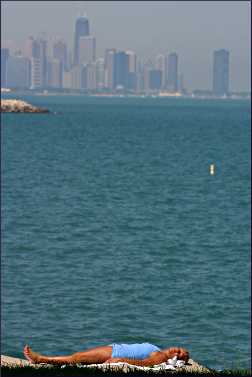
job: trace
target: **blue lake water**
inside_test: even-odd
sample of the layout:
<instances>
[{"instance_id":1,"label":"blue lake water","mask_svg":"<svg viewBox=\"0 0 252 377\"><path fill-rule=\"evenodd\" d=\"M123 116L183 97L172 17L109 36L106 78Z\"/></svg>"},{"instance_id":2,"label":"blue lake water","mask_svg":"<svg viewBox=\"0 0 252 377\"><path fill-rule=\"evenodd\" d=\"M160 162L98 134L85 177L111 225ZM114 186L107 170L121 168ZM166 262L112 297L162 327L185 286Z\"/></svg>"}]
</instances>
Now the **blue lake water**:
<instances>
[{"instance_id":1,"label":"blue lake water","mask_svg":"<svg viewBox=\"0 0 252 377\"><path fill-rule=\"evenodd\" d=\"M117 342L151 342L161 347L182 346L188 349L192 358L210 367L219 369L250 366L250 106L250 101L113 98L90 98L79 96L23 96L25 100L57 112L57 114L2 114L2 354L21 357L23 346L27 343L39 352L47 354L67 354L90 347ZM209 174L209 164L216 164L215 176Z\"/></svg>"}]
</instances>

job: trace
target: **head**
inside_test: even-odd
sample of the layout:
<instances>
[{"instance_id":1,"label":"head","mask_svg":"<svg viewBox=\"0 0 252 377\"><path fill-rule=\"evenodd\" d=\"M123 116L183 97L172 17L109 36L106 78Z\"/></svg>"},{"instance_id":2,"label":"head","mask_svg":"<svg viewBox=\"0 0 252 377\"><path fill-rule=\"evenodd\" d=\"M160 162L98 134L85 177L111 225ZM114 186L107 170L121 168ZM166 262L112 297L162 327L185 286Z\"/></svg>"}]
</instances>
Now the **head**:
<instances>
[{"instance_id":1,"label":"head","mask_svg":"<svg viewBox=\"0 0 252 377\"><path fill-rule=\"evenodd\" d=\"M180 348L173 347L175 348L169 348L161 351L167 354L167 359L172 359L176 355L178 360L184 360L186 364L187 363L189 359L189 353L186 349Z\"/></svg>"}]
</instances>

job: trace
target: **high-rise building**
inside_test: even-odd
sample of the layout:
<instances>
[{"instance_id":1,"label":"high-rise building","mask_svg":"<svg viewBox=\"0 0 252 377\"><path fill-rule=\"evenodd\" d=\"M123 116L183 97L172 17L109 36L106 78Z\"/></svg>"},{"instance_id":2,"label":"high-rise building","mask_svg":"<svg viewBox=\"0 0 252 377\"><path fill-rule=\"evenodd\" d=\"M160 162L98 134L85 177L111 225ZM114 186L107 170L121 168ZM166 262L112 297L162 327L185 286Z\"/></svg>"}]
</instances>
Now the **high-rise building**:
<instances>
[{"instance_id":1,"label":"high-rise building","mask_svg":"<svg viewBox=\"0 0 252 377\"><path fill-rule=\"evenodd\" d=\"M185 93L186 91L184 85L184 78L183 74L180 74L178 77L178 91L181 93Z\"/></svg>"},{"instance_id":2,"label":"high-rise building","mask_svg":"<svg viewBox=\"0 0 252 377\"><path fill-rule=\"evenodd\" d=\"M128 82L127 89L129 89L131 91L136 91L137 89L137 74L134 72L129 72L128 75Z\"/></svg>"},{"instance_id":3,"label":"high-rise building","mask_svg":"<svg viewBox=\"0 0 252 377\"><path fill-rule=\"evenodd\" d=\"M155 61L155 69L160 71L162 72L162 76L161 81L162 81L161 86L163 90L165 88L167 79L166 74L166 57L164 55L160 54L156 56Z\"/></svg>"},{"instance_id":4,"label":"high-rise building","mask_svg":"<svg viewBox=\"0 0 252 377\"><path fill-rule=\"evenodd\" d=\"M144 91L147 92L149 91L150 87L150 71L154 69L154 67L153 63L149 58L148 60L144 62L143 69Z\"/></svg>"},{"instance_id":5,"label":"high-rise building","mask_svg":"<svg viewBox=\"0 0 252 377\"><path fill-rule=\"evenodd\" d=\"M145 68L144 67L144 61L142 59L138 59L137 62L137 75L136 82L137 80L136 90L138 93L142 93L143 92L145 87L144 72Z\"/></svg>"},{"instance_id":6,"label":"high-rise building","mask_svg":"<svg viewBox=\"0 0 252 377\"><path fill-rule=\"evenodd\" d=\"M30 59L31 63L31 87L34 89L39 88L46 87L47 83L47 41L41 38L39 39L34 39L33 37L29 37L26 42L25 49L25 56Z\"/></svg>"},{"instance_id":7,"label":"high-rise building","mask_svg":"<svg viewBox=\"0 0 252 377\"><path fill-rule=\"evenodd\" d=\"M115 53L115 88L118 89L127 89L128 85L128 81L129 65L128 55L123 51L120 51Z\"/></svg>"},{"instance_id":8,"label":"high-rise building","mask_svg":"<svg viewBox=\"0 0 252 377\"><path fill-rule=\"evenodd\" d=\"M43 87L46 86L47 76L47 41L43 39L41 39L39 40L40 50L40 57L41 63L42 81L42 85Z\"/></svg>"},{"instance_id":9,"label":"high-rise building","mask_svg":"<svg viewBox=\"0 0 252 377\"><path fill-rule=\"evenodd\" d=\"M127 49L126 54L128 58L128 77L127 88L132 91L135 91L137 87L137 73L136 75L137 67L137 58L135 52L128 50Z\"/></svg>"},{"instance_id":10,"label":"high-rise building","mask_svg":"<svg viewBox=\"0 0 252 377\"><path fill-rule=\"evenodd\" d=\"M64 70L67 70L68 66L67 61L67 48L66 43L62 40L57 40L53 45L53 57L54 59L58 59L61 63Z\"/></svg>"},{"instance_id":11,"label":"high-rise building","mask_svg":"<svg viewBox=\"0 0 252 377\"><path fill-rule=\"evenodd\" d=\"M10 50L9 51L9 55L12 56L15 52L17 50L17 46L15 41L13 40L11 40L1 39L1 48L6 49Z\"/></svg>"},{"instance_id":12,"label":"high-rise building","mask_svg":"<svg viewBox=\"0 0 252 377\"><path fill-rule=\"evenodd\" d=\"M63 66L61 60L57 59L53 59L49 61L48 60L47 69L47 86L50 88L58 89L62 88L63 80Z\"/></svg>"},{"instance_id":13,"label":"high-rise building","mask_svg":"<svg viewBox=\"0 0 252 377\"><path fill-rule=\"evenodd\" d=\"M113 90L115 86L115 59L116 49L107 49L105 52L105 75L104 79L105 87L111 90Z\"/></svg>"},{"instance_id":14,"label":"high-rise building","mask_svg":"<svg viewBox=\"0 0 252 377\"><path fill-rule=\"evenodd\" d=\"M126 54L128 57L128 71L131 73L136 73L136 64L137 62L136 55L133 51L129 50L128 51L127 49Z\"/></svg>"},{"instance_id":15,"label":"high-rise building","mask_svg":"<svg viewBox=\"0 0 252 377\"><path fill-rule=\"evenodd\" d=\"M227 95L229 90L229 51L222 49L220 50L214 51L213 60L213 93L216 95Z\"/></svg>"},{"instance_id":16,"label":"high-rise building","mask_svg":"<svg viewBox=\"0 0 252 377\"><path fill-rule=\"evenodd\" d=\"M71 71L63 71L63 83L62 85L64 89L71 89L72 86L71 77L72 76Z\"/></svg>"},{"instance_id":17,"label":"high-rise building","mask_svg":"<svg viewBox=\"0 0 252 377\"><path fill-rule=\"evenodd\" d=\"M73 65L73 52L70 50L69 49L67 56L67 60L68 70L70 70Z\"/></svg>"},{"instance_id":18,"label":"high-rise building","mask_svg":"<svg viewBox=\"0 0 252 377\"><path fill-rule=\"evenodd\" d=\"M94 37L92 36L84 36L79 38L79 64L89 64L94 62L95 61L96 49L96 42Z\"/></svg>"},{"instance_id":19,"label":"high-rise building","mask_svg":"<svg viewBox=\"0 0 252 377\"><path fill-rule=\"evenodd\" d=\"M172 53L168 55L168 72L167 85L167 89L171 92L177 92L178 88L178 56L176 53Z\"/></svg>"},{"instance_id":20,"label":"high-rise building","mask_svg":"<svg viewBox=\"0 0 252 377\"><path fill-rule=\"evenodd\" d=\"M27 89L30 87L30 76L31 78L30 71L31 73L30 61L29 59L22 56L10 56L7 63L6 82L8 88L12 88Z\"/></svg>"},{"instance_id":21,"label":"high-rise building","mask_svg":"<svg viewBox=\"0 0 252 377\"><path fill-rule=\"evenodd\" d=\"M34 57L35 58L39 58L40 56L40 48L38 40L35 39L31 36L29 36L25 42L24 51L24 56L30 59Z\"/></svg>"},{"instance_id":22,"label":"high-rise building","mask_svg":"<svg viewBox=\"0 0 252 377\"><path fill-rule=\"evenodd\" d=\"M71 88L77 90L81 90L85 88L86 86L86 67L83 65L77 65L71 68Z\"/></svg>"},{"instance_id":23,"label":"high-rise building","mask_svg":"<svg viewBox=\"0 0 252 377\"><path fill-rule=\"evenodd\" d=\"M1 48L1 86L2 88L6 88L7 84L7 64L9 56L9 49L5 48Z\"/></svg>"},{"instance_id":24,"label":"high-rise building","mask_svg":"<svg viewBox=\"0 0 252 377\"><path fill-rule=\"evenodd\" d=\"M99 89L103 89L105 86L105 62L103 58L100 58L96 60L96 87L99 91Z\"/></svg>"},{"instance_id":25,"label":"high-rise building","mask_svg":"<svg viewBox=\"0 0 252 377\"><path fill-rule=\"evenodd\" d=\"M149 73L149 88L152 90L160 90L162 86L162 71L160 70L150 70Z\"/></svg>"},{"instance_id":26,"label":"high-rise building","mask_svg":"<svg viewBox=\"0 0 252 377\"><path fill-rule=\"evenodd\" d=\"M89 22L87 18L83 16L77 18L75 25L74 44L74 50L73 63L74 65L78 65L79 63L79 41L80 37L87 36L89 35Z\"/></svg>"},{"instance_id":27,"label":"high-rise building","mask_svg":"<svg viewBox=\"0 0 252 377\"><path fill-rule=\"evenodd\" d=\"M35 89L40 88L43 86L42 77L42 71L41 62L40 58L35 58L33 57L30 59L31 63L31 89Z\"/></svg>"},{"instance_id":28,"label":"high-rise building","mask_svg":"<svg viewBox=\"0 0 252 377\"><path fill-rule=\"evenodd\" d=\"M90 63L85 66L85 72L86 76L85 89L93 91L96 89L96 67L95 63Z\"/></svg>"}]
</instances>

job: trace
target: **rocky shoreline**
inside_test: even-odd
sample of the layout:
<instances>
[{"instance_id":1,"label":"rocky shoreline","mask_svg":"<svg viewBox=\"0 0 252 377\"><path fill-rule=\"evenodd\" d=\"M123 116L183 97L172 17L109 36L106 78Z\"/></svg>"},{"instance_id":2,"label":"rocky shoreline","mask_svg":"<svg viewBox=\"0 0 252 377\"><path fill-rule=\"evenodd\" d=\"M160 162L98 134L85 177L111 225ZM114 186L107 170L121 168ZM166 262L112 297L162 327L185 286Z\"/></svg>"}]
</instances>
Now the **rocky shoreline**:
<instances>
[{"instance_id":1,"label":"rocky shoreline","mask_svg":"<svg viewBox=\"0 0 252 377\"><path fill-rule=\"evenodd\" d=\"M13 99L7 99L5 100L1 99L1 112L12 113L47 113L50 111L49 110L44 108L36 107L24 101Z\"/></svg>"}]
</instances>

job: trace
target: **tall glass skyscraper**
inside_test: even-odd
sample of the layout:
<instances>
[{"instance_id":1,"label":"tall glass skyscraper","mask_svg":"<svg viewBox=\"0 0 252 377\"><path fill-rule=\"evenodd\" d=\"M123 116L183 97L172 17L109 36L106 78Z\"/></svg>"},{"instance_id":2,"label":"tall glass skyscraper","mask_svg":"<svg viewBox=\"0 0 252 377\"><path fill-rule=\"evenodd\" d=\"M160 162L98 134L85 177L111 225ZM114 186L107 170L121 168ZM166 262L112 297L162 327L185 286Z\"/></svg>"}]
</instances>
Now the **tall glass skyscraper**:
<instances>
[{"instance_id":1,"label":"tall glass skyscraper","mask_svg":"<svg viewBox=\"0 0 252 377\"><path fill-rule=\"evenodd\" d=\"M172 53L168 55L168 74L167 87L169 91L173 92L177 92L178 88L178 56L176 53Z\"/></svg>"},{"instance_id":2,"label":"tall glass skyscraper","mask_svg":"<svg viewBox=\"0 0 252 377\"><path fill-rule=\"evenodd\" d=\"M160 70L153 70L153 69L149 71L149 88L152 90L160 90L162 85L162 71Z\"/></svg>"},{"instance_id":3,"label":"tall glass skyscraper","mask_svg":"<svg viewBox=\"0 0 252 377\"><path fill-rule=\"evenodd\" d=\"M117 51L115 55L115 88L127 89L128 85L129 62L129 59L127 54L123 51Z\"/></svg>"},{"instance_id":4,"label":"tall glass skyscraper","mask_svg":"<svg viewBox=\"0 0 252 377\"><path fill-rule=\"evenodd\" d=\"M73 61L74 65L78 65L79 63L79 41L80 37L87 36L89 35L89 22L87 18L83 16L77 18L75 25L74 45L74 54Z\"/></svg>"},{"instance_id":5,"label":"tall glass skyscraper","mask_svg":"<svg viewBox=\"0 0 252 377\"><path fill-rule=\"evenodd\" d=\"M229 51L223 49L221 50L214 51L213 60L213 93L216 95L227 95L229 90Z\"/></svg>"}]
</instances>

